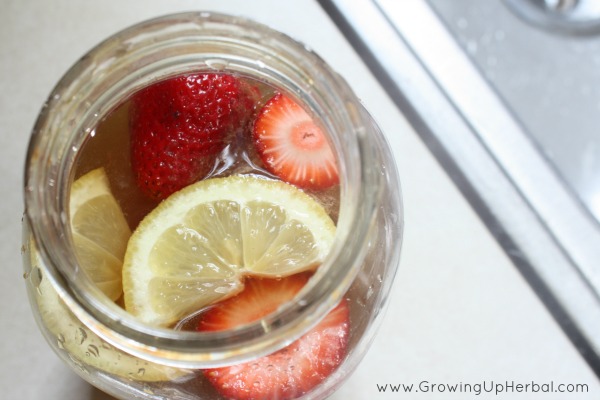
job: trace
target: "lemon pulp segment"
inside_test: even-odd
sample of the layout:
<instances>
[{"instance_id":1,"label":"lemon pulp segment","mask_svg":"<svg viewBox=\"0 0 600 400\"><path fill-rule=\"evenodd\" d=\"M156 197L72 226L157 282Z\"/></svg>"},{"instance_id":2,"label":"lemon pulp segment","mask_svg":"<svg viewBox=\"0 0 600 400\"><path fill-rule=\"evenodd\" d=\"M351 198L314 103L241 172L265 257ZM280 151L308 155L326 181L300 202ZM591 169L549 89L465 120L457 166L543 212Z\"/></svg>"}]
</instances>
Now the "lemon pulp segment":
<instances>
[{"instance_id":1,"label":"lemon pulp segment","mask_svg":"<svg viewBox=\"0 0 600 400\"><path fill-rule=\"evenodd\" d=\"M122 295L122 264L128 240L131 232L119 205L111 192L108 179L103 168L98 168L82 176L73 183L70 196L70 220L75 251L80 265L88 275L111 300L116 300Z\"/></svg>"}]
</instances>

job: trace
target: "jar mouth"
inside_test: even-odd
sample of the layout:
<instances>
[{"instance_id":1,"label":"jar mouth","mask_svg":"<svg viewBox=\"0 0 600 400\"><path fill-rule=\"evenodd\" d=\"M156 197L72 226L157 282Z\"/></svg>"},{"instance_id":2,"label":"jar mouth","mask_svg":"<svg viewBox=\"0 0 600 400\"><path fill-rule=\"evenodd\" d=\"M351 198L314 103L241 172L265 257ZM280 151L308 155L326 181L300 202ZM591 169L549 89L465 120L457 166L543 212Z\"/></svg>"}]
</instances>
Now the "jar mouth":
<instances>
[{"instance_id":1,"label":"jar mouth","mask_svg":"<svg viewBox=\"0 0 600 400\"><path fill-rule=\"evenodd\" d=\"M302 44L261 24L243 18L209 12L195 12L169 15L141 23L118 33L100 44L80 59L57 84L40 113L32 134L25 169L25 199L26 213L40 256L47 268L47 276L78 318L111 344L144 359L185 368L212 367L239 362L277 350L299 337L314 325L340 301L356 276L366 252L376 210L382 194L383 178L377 168L375 151L369 140L370 119L344 80L329 68L321 58ZM146 325L106 298L84 274L78 273L67 216L69 193L74 164L80 147L102 118L133 93L155 81L190 72L222 72L248 76L279 88L300 99L323 124L326 131L334 133L330 139L337 155L340 175L340 207L335 240L329 255L294 302L258 321L233 330L217 332L186 332Z\"/></svg>"}]
</instances>

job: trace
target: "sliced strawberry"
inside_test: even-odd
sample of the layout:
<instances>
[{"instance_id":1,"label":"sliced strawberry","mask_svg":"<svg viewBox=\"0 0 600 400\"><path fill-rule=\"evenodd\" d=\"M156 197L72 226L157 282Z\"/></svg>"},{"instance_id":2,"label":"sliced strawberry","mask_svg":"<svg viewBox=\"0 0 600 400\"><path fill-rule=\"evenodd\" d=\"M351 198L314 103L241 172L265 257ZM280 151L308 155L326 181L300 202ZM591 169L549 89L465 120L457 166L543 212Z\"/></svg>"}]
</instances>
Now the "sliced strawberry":
<instances>
[{"instance_id":1,"label":"sliced strawberry","mask_svg":"<svg viewBox=\"0 0 600 400\"><path fill-rule=\"evenodd\" d=\"M345 299L315 327L302 337L286 347L274 353L252 361L232 366L205 370L204 375L225 398L246 400L255 399L294 399L308 392L330 375L344 359L349 335L349 312L347 301ZM281 279L248 279L244 292L221 303L205 312L198 325L198 331L216 331L230 329L256 320L274 311L282 304L293 299L308 280L310 274L300 274Z\"/></svg>"},{"instance_id":2,"label":"sliced strawberry","mask_svg":"<svg viewBox=\"0 0 600 400\"><path fill-rule=\"evenodd\" d=\"M248 85L231 75L221 74L196 74L172 78L152 85L142 90L133 97L130 116L132 168L138 185L143 192L154 199L162 199L174 192L206 176L214 166L218 155L225 146L227 136L246 124L253 108L252 93Z\"/></svg>"},{"instance_id":3,"label":"sliced strawberry","mask_svg":"<svg viewBox=\"0 0 600 400\"><path fill-rule=\"evenodd\" d=\"M254 123L253 136L256 148L263 162L268 170L283 180L303 188L314 189L324 189L339 183L338 174L335 157L324 133L303 108L289 98L281 94L277 94L265 104Z\"/></svg>"}]
</instances>

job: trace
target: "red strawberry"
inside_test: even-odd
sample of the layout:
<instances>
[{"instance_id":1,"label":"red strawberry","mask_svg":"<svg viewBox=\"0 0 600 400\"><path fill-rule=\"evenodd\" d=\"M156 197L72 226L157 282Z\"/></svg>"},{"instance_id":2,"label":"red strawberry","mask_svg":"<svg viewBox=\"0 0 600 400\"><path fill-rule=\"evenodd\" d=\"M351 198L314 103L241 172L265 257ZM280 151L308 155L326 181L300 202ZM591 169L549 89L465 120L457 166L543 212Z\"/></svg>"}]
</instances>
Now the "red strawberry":
<instances>
[{"instance_id":1,"label":"red strawberry","mask_svg":"<svg viewBox=\"0 0 600 400\"><path fill-rule=\"evenodd\" d=\"M267 356L245 363L232 366L205 370L204 375L225 398L244 400L257 399L294 399L308 392L331 374L344 359L349 335L349 309L345 299L315 327L302 337L286 347ZM282 304L291 300L305 284L309 278L309 274L300 274L281 279L248 279L245 289L242 293L219 304L204 313L197 328L202 331L214 331L230 329L240 325L254 321L274 311Z\"/></svg>"},{"instance_id":2,"label":"red strawberry","mask_svg":"<svg viewBox=\"0 0 600 400\"><path fill-rule=\"evenodd\" d=\"M265 104L254 123L253 136L257 150L263 162L268 170L283 180L303 188L314 189L323 189L337 184L339 180L335 157L324 133L301 106L282 94L277 94Z\"/></svg>"},{"instance_id":3,"label":"red strawberry","mask_svg":"<svg viewBox=\"0 0 600 400\"><path fill-rule=\"evenodd\" d=\"M213 168L218 155L225 146L227 136L245 124L253 106L249 87L233 76L224 74L196 74L172 78L152 85L137 93L133 98L130 119L132 166L138 185L143 192L155 199L162 199L174 192L206 176Z\"/></svg>"}]
</instances>

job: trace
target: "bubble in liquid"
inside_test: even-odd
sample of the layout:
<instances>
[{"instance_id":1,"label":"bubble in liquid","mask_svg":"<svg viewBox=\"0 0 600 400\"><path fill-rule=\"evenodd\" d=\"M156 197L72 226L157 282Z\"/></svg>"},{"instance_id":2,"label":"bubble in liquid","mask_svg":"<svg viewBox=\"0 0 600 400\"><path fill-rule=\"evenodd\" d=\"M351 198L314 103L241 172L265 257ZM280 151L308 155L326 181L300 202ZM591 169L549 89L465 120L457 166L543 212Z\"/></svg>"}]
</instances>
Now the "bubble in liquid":
<instances>
[{"instance_id":1,"label":"bubble in liquid","mask_svg":"<svg viewBox=\"0 0 600 400\"><path fill-rule=\"evenodd\" d=\"M373 295L374 291L373 287L371 284L368 288L366 295L366 298L367 300Z\"/></svg>"}]
</instances>

